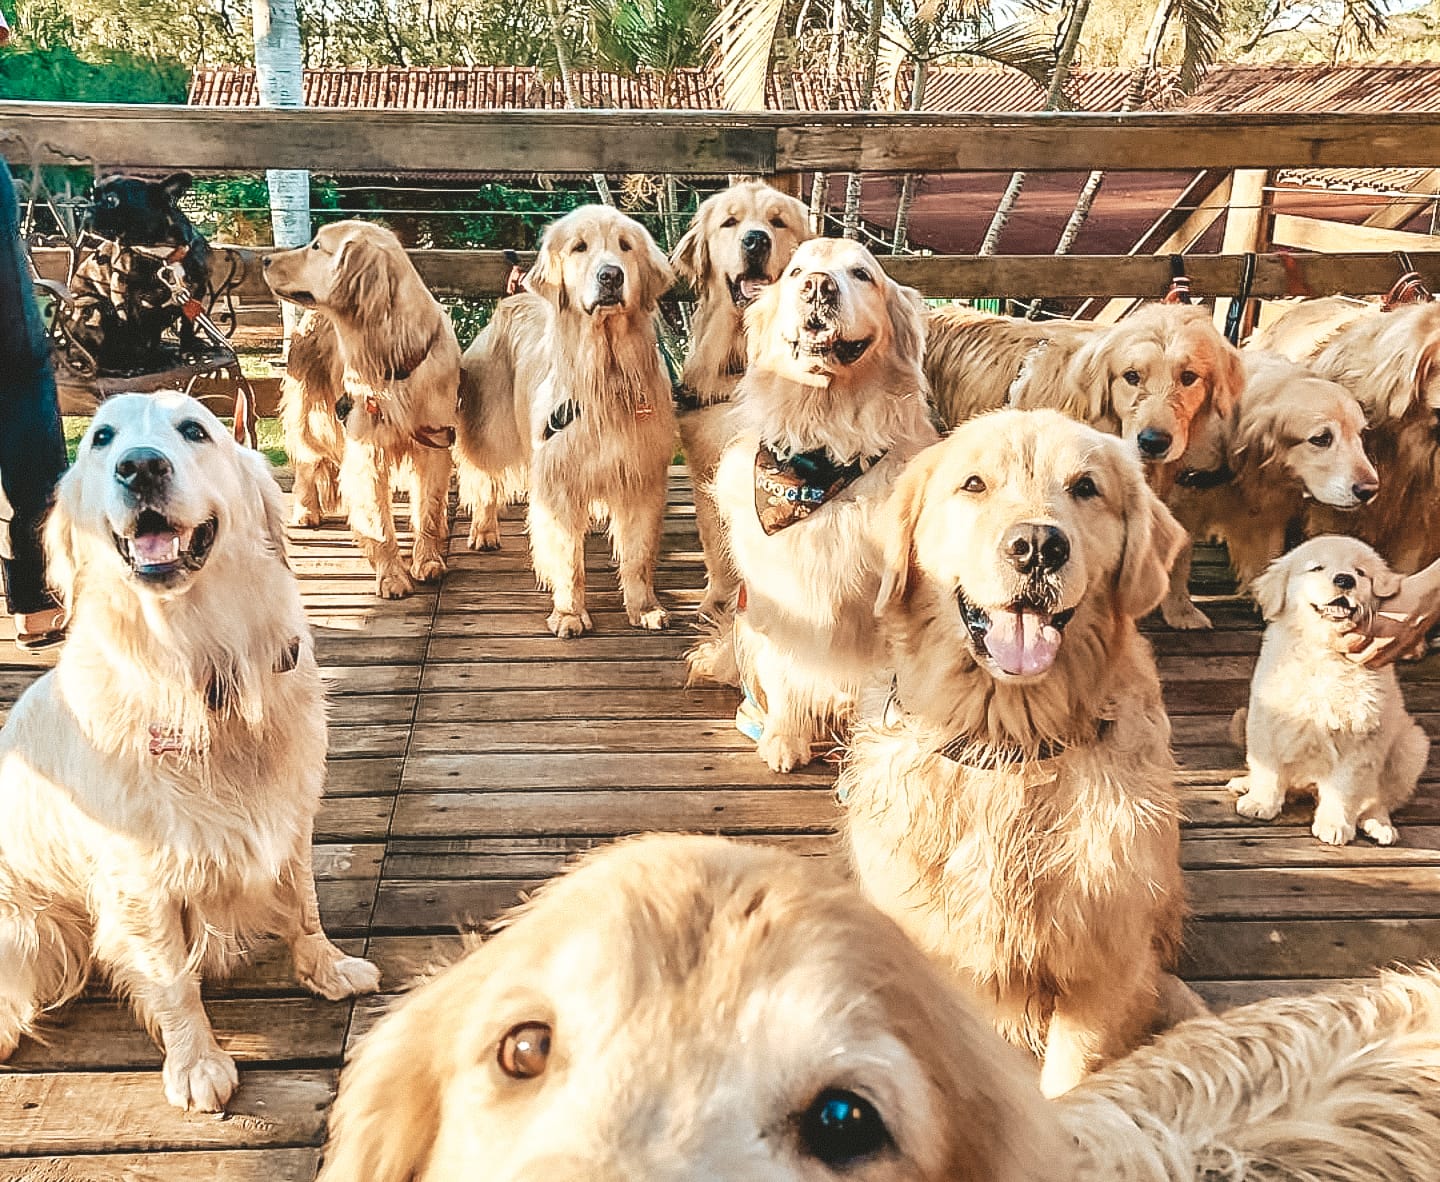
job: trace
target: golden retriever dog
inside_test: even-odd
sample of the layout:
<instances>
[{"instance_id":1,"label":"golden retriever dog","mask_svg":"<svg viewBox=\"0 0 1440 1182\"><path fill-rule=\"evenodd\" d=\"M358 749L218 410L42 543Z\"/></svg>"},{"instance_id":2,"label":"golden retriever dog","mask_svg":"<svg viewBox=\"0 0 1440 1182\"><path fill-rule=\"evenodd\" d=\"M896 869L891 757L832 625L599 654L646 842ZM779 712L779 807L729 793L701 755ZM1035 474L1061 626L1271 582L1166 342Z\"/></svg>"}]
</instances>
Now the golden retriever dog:
<instances>
[{"instance_id":1,"label":"golden retriever dog","mask_svg":"<svg viewBox=\"0 0 1440 1182\"><path fill-rule=\"evenodd\" d=\"M1349 322L1379 310L1379 304L1360 302L1346 296L1298 300L1277 319L1256 333L1245 345L1245 349L1274 353L1294 362L1303 363L1315 355Z\"/></svg>"},{"instance_id":2,"label":"golden retriever dog","mask_svg":"<svg viewBox=\"0 0 1440 1182\"><path fill-rule=\"evenodd\" d=\"M1316 506L1310 516L1310 533L1347 533L1359 536L1379 550L1396 570L1409 574L1440 557L1440 441L1436 432L1436 417L1440 410L1440 303L1406 304L1388 312L1375 311L1355 318L1341 328L1307 363L1318 374L1351 390L1365 410L1369 427L1367 446L1380 477L1380 493L1358 512L1342 516Z\"/></svg>"},{"instance_id":3,"label":"golden retriever dog","mask_svg":"<svg viewBox=\"0 0 1440 1182\"><path fill-rule=\"evenodd\" d=\"M309 310L291 346L281 410L289 453L295 465L295 525L317 526L333 503L336 484L357 544L376 572L378 596L397 599L413 593L414 583L436 580L446 572L447 514L460 368L460 351L448 313L430 294L392 231L361 221L341 221L321 228L310 245L265 256L265 279L275 295ZM391 486L399 474L408 481L414 547L408 568L401 555L392 514Z\"/></svg>"},{"instance_id":4,"label":"golden retriever dog","mask_svg":"<svg viewBox=\"0 0 1440 1182\"><path fill-rule=\"evenodd\" d=\"M721 456L714 487L743 589L729 634L741 684L763 718L758 737L759 753L774 771L787 772L811 760L812 745L849 716L860 683L883 651L872 617L880 552L870 530L876 511L908 459L935 439L921 365L924 334L923 305L917 293L890 281L868 250L850 240L813 239L798 247L782 279L765 289L746 314L750 359L733 415L734 438ZM692 669L709 675L726 662L701 648L692 659Z\"/></svg>"},{"instance_id":5,"label":"golden retriever dog","mask_svg":"<svg viewBox=\"0 0 1440 1182\"><path fill-rule=\"evenodd\" d=\"M1326 844L1343 845L1352 841L1358 828L1378 844L1392 845L1398 836L1389 813L1412 796L1428 758L1430 741L1407 713L1394 667L1370 668L1348 659L1334 647L1335 633L1350 630L1376 609L1379 600L1397 593L1401 581L1370 546L1352 537L1328 536L1311 539L1273 563L1254 583L1254 593L1267 623L1244 720L1247 773L1229 782L1240 815L1268 821L1280 814L1288 793L1310 791L1318 798L1311 832Z\"/></svg>"},{"instance_id":6,"label":"golden retriever dog","mask_svg":"<svg viewBox=\"0 0 1440 1182\"><path fill-rule=\"evenodd\" d=\"M737 582L710 487L721 451L729 441L728 408L746 364L743 312L763 289L777 279L799 244L811 237L806 205L759 180L740 182L704 201L671 256L676 272L691 284L697 298L691 324L691 343L677 396L681 439L694 490L696 522L706 562L707 587L697 614L709 619L732 608Z\"/></svg>"},{"instance_id":7,"label":"golden retriever dog","mask_svg":"<svg viewBox=\"0 0 1440 1182\"><path fill-rule=\"evenodd\" d=\"M1023 1061L980 1022L937 967L823 863L719 838L651 836L608 846L550 885L492 938L402 1001L365 1039L342 1076L321 1182L511 1182L517 1180L772 1182L1187 1182L1281 1178L1321 1182L1407 1182L1432 1176L1440 1140L1440 976L1389 972L1375 982L1308 997L1269 1000L1186 1023L1052 1103L1043 1102Z\"/></svg>"},{"instance_id":8,"label":"golden retriever dog","mask_svg":"<svg viewBox=\"0 0 1440 1182\"><path fill-rule=\"evenodd\" d=\"M951 308L930 311L925 368L939 415L952 427L982 412L1007 406L1056 409L1106 432L1124 436L1148 464L1161 466L1184 459L1189 468L1218 466L1221 457L1198 454L1192 440L1212 418L1228 418L1239 398L1244 380L1239 353L1214 327L1208 311L1200 306L1153 303L1111 327L1067 322L1038 324ZM1163 494L1173 473L1152 468L1147 475Z\"/></svg>"},{"instance_id":9,"label":"golden retriever dog","mask_svg":"<svg viewBox=\"0 0 1440 1182\"><path fill-rule=\"evenodd\" d=\"M201 1001L201 975L220 970L253 935L279 934L288 941L301 984L330 1000L376 989L380 977L372 964L337 950L321 929L311 862L311 833L325 778L326 732L322 685L296 582L285 561L282 497L262 457L233 443L226 428L198 403L176 394L118 396L102 404L64 480L46 530L50 570L70 614L69 637L56 667L23 693L0 735L0 1057L7 1057L47 1010L80 992L93 967L127 995L164 1051L163 1080L168 1101L181 1108L220 1110L237 1086L235 1063L217 1044Z\"/></svg>"},{"instance_id":10,"label":"golden retriever dog","mask_svg":"<svg viewBox=\"0 0 1440 1182\"><path fill-rule=\"evenodd\" d=\"M1192 538L1223 540L1241 584L1247 587L1284 549L1288 524L1303 522L1307 502L1351 511L1375 498L1380 481L1364 447L1365 414L1357 399L1345 388L1273 353L1245 352L1246 383L1234 418L1216 421L1213 428L1223 434L1221 448L1228 456L1228 479L1217 484L1191 483L1183 474L1165 501ZM1208 628L1210 621L1189 599L1190 546L1186 545L1172 568L1170 590L1161 611L1171 626L1184 626L1193 614L1195 625Z\"/></svg>"},{"instance_id":11,"label":"golden retriever dog","mask_svg":"<svg viewBox=\"0 0 1440 1182\"><path fill-rule=\"evenodd\" d=\"M584 537L594 517L607 518L627 617L634 627L658 631L669 622L653 588L676 427L670 386L659 351L655 322L658 300L674 281L669 264L643 226L609 207L592 204L571 212L548 227L522 293L506 298L464 356L458 457L461 501L472 513L469 543L473 549L495 550L500 544L498 512L502 504L529 491L528 526L535 573L554 598L548 628L560 638L578 637L592 626L585 602Z\"/></svg>"},{"instance_id":12,"label":"golden retriever dog","mask_svg":"<svg viewBox=\"0 0 1440 1182\"><path fill-rule=\"evenodd\" d=\"M1053 411L1008 410L977 417L910 463L875 530L884 540L883 577L876 604L889 644L892 685L868 698L840 776L847 842L862 889L921 945L951 967L985 1005L1002 1034L1042 1056L1041 1090L1052 1097L1071 1088L1096 1067L1131 1050L1180 1007L1198 1005L1167 971L1178 949L1184 910L1169 724L1153 659L1134 622L1161 601L1183 532L1144 480L1139 461L1121 442Z\"/></svg>"}]
</instances>

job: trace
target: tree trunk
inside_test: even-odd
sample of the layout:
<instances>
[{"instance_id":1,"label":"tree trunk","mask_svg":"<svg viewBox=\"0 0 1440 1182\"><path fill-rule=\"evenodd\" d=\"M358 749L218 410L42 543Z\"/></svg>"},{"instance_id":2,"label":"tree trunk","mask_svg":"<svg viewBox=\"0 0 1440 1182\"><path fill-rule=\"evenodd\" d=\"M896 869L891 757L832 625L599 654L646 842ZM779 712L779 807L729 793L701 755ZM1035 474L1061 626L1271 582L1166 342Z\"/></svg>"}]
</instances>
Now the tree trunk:
<instances>
[{"instance_id":1,"label":"tree trunk","mask_svg":"<svg viewBox=\"0 0 1440 1182\"><path fill-rule=\"evenodd\" d=\"M863 49L863 74L858 106L861 111L873 110L879 59L880 39L885 11L885 0L871 0L866 37ZM847 180L843 235L848 238L859 239L860 231L862 176L858 173L849 173Z\"/></svg>"},{"instance_id":2,"label":"tree trunk","mask_svg":"<svg viewBox=\"0 0 1440 1182\"><path fill-rule=\"evenodd\" d=\"M556 53L557 63L567 104L572 109L581 109L584 105L580 98L571 73L568 52L564 43L560 5L559 0L546 0L546 7L550 22L553 42ZM603 205L614 206L615 202L605 174L596 172L592 174L592 180Z\"/></svg>"},{"instance_id":3,"label":"tree trunk","mask_svg":"<svg viewBox=\"0 0 1440 1182\"><path fill-rule=\"evenodd\" d=\"M1056 52L1056 62L1047 93L1043 111L1053 111L1059 109L1064 87L1090 5L1090 0L1072 0ZM1025 183L1026 174L1016 171L1012 176L1005 192L996 210L978 253L983 256L995 253L1001 235L1011 215Z\"/></svg>"},{"instance_id":4,"label":"tree trunk","mask_svg":"<svg viewBox=\"0 0 1440 1182\"><path fill-rule=\"evenodd\" d=\"M296 0L251 0L257 87L261 106L269 107L299 107L304 105L302 54ZM311 225L308 170L272 170L266 172L270 201L273 243L277 247L286 248L304 245L311 238ZM291 303L282 301L282 320L286 350L298 317L298 309Z\"/></svg>"},{"instance_id":5,"label":"tree trunk","mask_svg":"<svg viewBox=\"0 0 1440 1182\"><path fill-rule=\"evenodd\" d=\"M898 198L893 234L893 251L898 254L908 250L908 221L919 178L917 174L909 173L903 177ZM910 111L922 110L929 74L929 61L922 58L916 61L915 74L909 106Z\"/></svg>"}]
</instances>

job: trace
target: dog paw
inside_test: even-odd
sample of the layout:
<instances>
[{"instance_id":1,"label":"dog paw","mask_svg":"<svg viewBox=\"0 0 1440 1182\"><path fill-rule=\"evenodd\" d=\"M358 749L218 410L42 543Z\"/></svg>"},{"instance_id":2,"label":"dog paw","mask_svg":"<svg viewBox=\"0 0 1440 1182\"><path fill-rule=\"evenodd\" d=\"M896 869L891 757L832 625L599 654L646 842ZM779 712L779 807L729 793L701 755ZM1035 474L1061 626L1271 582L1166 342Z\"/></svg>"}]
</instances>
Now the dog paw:
<instances>
[{"instance_id":1,"label":"dog paw","mask_svg":"<svg viewBox=\"0 0 1440 1182\"><path fill-rule=\"evenodd\" d=\"M757 746L758 752L772 770L779 773L788 773L811 762L811 743L803 737L791 734L778 733L763 736Z\"/></svg>"},{"instance_id":2,"label":"dog paw","mask_svg":"<svg viewBox=\"0 0 1440 1182\"><path fill-rule=\"evenodd\" d=\"M238 1073L233 1059L217 1047L213 1047L192 1056L166 1055L162 1073L167 1100L178 1109L210 1112L222 1111L238 1086Z\"/></svg>"},{"instance_id":3,"label":"dog paw","mask_svg":"<svg viewBox=\"0 0 1440 1182\"><path fill-rule=\"evenodd\" d=\"M1267 821L1272 820L1279 815L1283 808L1283 802L1260 796L1252 791L1247 791L1236 800L1236 810L1239 814L1253 819Z\"/></svg>"},{"instance_id":4,"label":"dog paw","mask_svg":"<svg viewBox=\"0 0 1440 1182\"><path fill-rule=\"evenodd\" d=\"M1395 844L1398 839L1398 829L1388 821L1371 817L1361 821L1360 828L1369 838L1379 845L1388 846Z\"/></svg>"},{"instance_id":5,"label":"dog paw","mask_svg":"<svg viewBox=\"0 0 1440 1182\"><path fill-rule=\"evenodd\" d=\"M440 557L432 557L424 559L416 558L411 569L411 576L417 583L428 583L437 581L443 577L447 571L447 565L444 559Z\"/></svg>"},{"instance_id":6,"label":"dog paw","mask_svg":"<svg viewBox=\"0 0 1440 1182\"><path fill-rule=\"evenodd\" d=\"M632 626L649 631L660 631L666 629L669 623L669 613L662 607L657 605L649 608L638 610L627 610L627 618Z\"/></svg>"},{"instance_id":7,"label":"dog paw","mask_svg":"<svg viewBox=\"0 0 1440 1182\"><path fill-rule=\"evenodd\" d=\"M1356 835L1355 825L1343 819L1323 818L1316 816L1310 830L1314 836L1327 845L1342 846L1350 843Z\"/></svg>"},{"instance_id":8,"label":"dog paw","mask_svg":"<svg viewBox=\"0 0 1440 1182\"><path fill-rule=\"evenodd\" d=\"M1231 778L1226 785L1226 789L1233 794L1242 795L1249 792L1249 779L1247 775L1242 775Z\"/></svg>"},{"instance_id":9,"label":"dog paw","mask_svg":"<svg viewBox=\"0 0 1440 1182\"><path fill-rule=\"evenodd\" d=\"M335 959L328 960L314 966L310 972L297 974L301 983L308 989L327 1000L337 1001L360 994L375 993L379 987L381 974L377 966L362 958L342 955Z\"/></svg>"},{"instance_id":10,"label":"dog paw","mask_svg":"<svg viewBox=\"0 0 1440 1182\"><path fill-rule=\"evenodd\" d=\"M6 1062L18 1047L22 1037L19 1029L10 1030L6 1029L0 1029L0 1063Z\"/></svg>"},{"instance_id":11,"label":"dog paw","mask_svg":"<svg viewBox=\"0 0 1440 1182\"><path fill-rule=\"evenodd\" d=\"M409 575L402 568L378 573L376 592L381 599L399 599L411 595L414 590L414 585Z\"/></svg>"},{"instance_id":12,"label":"dog paw","mask_svg":"<svg viewBox=\"0 0 1440 1182\"><path fill-rule=\"evenodd\" d=\"M581 636L592 627L592 620L586 612L574 613L560 611L556 609L547 618L547 628L558 638L567 639Z\"/></svg>"},{"instance_id":13,"label":"dog paw","mask_svg":"<svg viewBox=\"0 0 1440 1182\"><path fill-rule=\"evenodd\" d=\"M317 528L323 524L323 514L317 509L307 509L301 505L296 505L292 514L291 521L292 526L299 528Z\"/></svg>"},{"instance_id":14,"label":"dog paw","mask_svg":"<svg viewBox=\"0 0 1440 1182\"><path fill-rule=\"evenodd\" d=\"M1164 601L1161 606L1162 616L1167 626L1179 630L1210 630L1213 626L1212 621L1192 602L1187 599L1179 601Z\"/></svg>"},{"instance_id":15,"label":"dog paw","mask_svg":"<svg viewBox=\"0 0 1440 1182\"><path fill-rule=\"evenodd\" d=\"M498 528L492 529L485 529L473 523L468 534L467 544L470 550L477 551L498 551L501 547L500 534Z\"/></svg>"}]
</instances>

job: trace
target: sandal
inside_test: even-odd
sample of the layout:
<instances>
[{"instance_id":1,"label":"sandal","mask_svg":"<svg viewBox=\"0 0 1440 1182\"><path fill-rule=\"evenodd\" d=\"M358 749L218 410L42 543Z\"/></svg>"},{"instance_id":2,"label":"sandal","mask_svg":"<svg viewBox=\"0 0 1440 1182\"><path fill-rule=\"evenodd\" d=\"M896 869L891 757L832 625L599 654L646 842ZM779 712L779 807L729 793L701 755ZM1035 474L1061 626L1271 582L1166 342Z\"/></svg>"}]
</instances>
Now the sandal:
<instances>
[{"instance_id":1,"label":"sandal","mask_svg":"<svg viewBox=\"0 0 1440 1182\"><path fill-rule=\"evenodd\" d=\"M40 652L58 646L64 641L66 633L64 627L41 632L16 634L15 643L18 649L27 652Z\"/></svg>"},{"instance_id":2,"label":"sandal","mask_svg":"<svg viewBox=\"0 0 1440 1182\"><path fill-rule=\"evenodd\" d=\"M66 634L66 621L59 609L15 615L16 632L15 645L23 652L38 652L52 648L62 643Z\"/></svg>"}]
</instances>

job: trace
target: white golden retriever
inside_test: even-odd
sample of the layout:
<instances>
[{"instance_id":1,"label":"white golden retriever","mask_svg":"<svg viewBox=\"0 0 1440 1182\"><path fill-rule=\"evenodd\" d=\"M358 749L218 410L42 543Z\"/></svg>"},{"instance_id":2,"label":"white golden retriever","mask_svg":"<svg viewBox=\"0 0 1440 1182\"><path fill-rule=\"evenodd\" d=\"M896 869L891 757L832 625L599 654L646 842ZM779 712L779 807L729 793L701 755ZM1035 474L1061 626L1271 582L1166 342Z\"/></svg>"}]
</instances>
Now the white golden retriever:
<instances>
[{"instance_id":1,"label":"white golden retriever","mask_svg":"<svg viewBox=\"0 0 1440 1182\"><path fill-rule=\"evenodd\" d=\"M407 998L366 1037L342 1078L321 1182L833 1182L1181 1182L1284 1178L1317 1182L1407 1182L1432 1177L1440 1146L1440 982L1434 973L1386 975L1380 982L1327 995L1263 1002L1186 1024L1052 1104L1042 1101L1023 1062L974 1016L947 979L883 916L817 861L715 838L653 836L612 845L548 887L501 932Z\"/></svg>"},{"instance_id":2,"label":"white golden retriever","mask_svg":"<svg viewBox=\"0 0 1440 1182\"><path fill-rule=\"evenodd\" d=\"M728 408L746 364L743 310L783 272L798 244L811 238L805 204L759 180L739 182L703 202L671 256L677 273L694 287L696 303L691 326L691 343L677 394L681 438L694 489L697 525L707 568L707 588L697 614L709 619L732 608L737 583L711 487L719 457L730 436Z\"/></svg>"},{"instance_id":3,"label":"white golden retriever","mask_svg":"<svg viewBox=\"0 0 1440 1182\"><path fill-rule=\"evenodd\" d=\"M893 283L865 248L849 240L813 239L797 248L783 277L764 291L748 311L749 364L735 409L736 436L722 454L714 489L743 586L730 634L741 683L763 717L758 751L774 771L788 772L810 760L813 744L849 716L859 684L883 652L872 618L880 552L870 530L876 511L908 459L935 439L922 371L923 305L916 292ZM693 654L692 669L713 676L726 666L712 644Z\"/></svg>"},{"instance_id":4,"label":"white golden retriever","mask_svg":"<svg viewBox=\"0 0 1440 1182\"><path fill-rule=\"evenodd\" d=\"M1313 791L1318 799L1311 832L1327 844L1347 845L1359 829L1379 844L1392 845L1398 836L1389 813L1411 797L1429 756L1429 738L1407 713L1394 667L1369 668L1346 659L1333 645L1336 631L1347 631L1376 609L1378 600L1397 593L1401 581L1370 546L1352 537L1315 537L1276 561L1254 584L1254 594L1268 623L1252 684L1248 710L1244 715L1247 774L1230 782L1231 790L1241 794L1235 806L1243 816L1270 821L1281 812L1288 792Z\"/></svg>"},{"instance_id":5,"label":"white golden retriever","mask_svg":"<svg viewBox=\"0 0 1440 1182\"><path fill-rule=\"evenodd\" d=\"M975 418L910 463L875 530L884 540L883 578L876 606L888 638L892 686L872 697L854 733L837 792L846 804L845 834L865 893L972 988L1004 1035L1043 1056L1042 1088L1048 1096L1065 1092L1096 1067L1135 1048L1155 1026L1199 1005L1167 971L1178 951L1184 910L1170 734L1153 658L1134 621L1159 603L1183 532L1143 479L1139 462L1120 441L1052 411L1002 411Z\"/></svg>"},{"instance_id":6,"label":"white golden retriever","mask_svg":"<svg viewBox=\"0 0 1440 1182\"><path fill-rule=\"evenodd\" d=\"M216 1043L201 1001L201 975L220 970L250 937L273 932L288 940L300 982L331 1000L376 989L380 977L371 963L342 954L321 930L311 863L311 834L325 775L326 735L322 686L296 583L285 562L281 495L261 455L239 448L208 410L177 394L120 396L103 403L60 490L46 533L51 570L70 613L70 635L57 666L22 695L0 736L0 1056L3 1060L51 1007L79 993L93 965L127 995L163 1048L165 1095L177 1107L218 1110L237 1086L234 1062Z\"/></svg>"},{"instance_id":7,"label":"white golden retriever","mask_svg":"<svg viewBox=\"0 0 1440 1182\"><path fill-rule=\"evenodd\" d=\"M1287 527L1302 524L1308 502L1351 511L1375 498L1380 480L1364 449L1365 414L1357 399L1345 388L1275 354L1247 351L1244 356L1247 381L1234 417L1215 421L1221 454L1227 456L1225 479L1211 487L1183 476L1166 497L1167 505L1193 538L1223 540L1241 584L1246 587L1284 550ZM1209 627L1211 622L1189 599L1190 546L1186 546L1172 568L1170 591L1161 609L1168 624Z\"/></svg>"},{"instance_id":8,"label":"white golden retriever","mask_svg":"<svg viewBox=\"0 0 1440 1182\"><path fill-rule=\"evenodd\" d=\"M265 256L265 279L277 296L309 309L291 346L281 406L288 450L295 465L295 525L316 526L334 502L337 485L357 544L376 572L378 596L395 599L412 593L415 583L436 580L446 572L447 516L461 353L447 312L429 293L397 238L385 227L355 220L321 227L310 245ZM391 482L403 476L409 483L414 550L408 568L401 556L392 514Z\"/></svg>"},{"instance_id":9,"label":"white golden retriever","mask_svg":"<svg viewBox=\"0 0 1440 1182\"><path fill-rule=\"evenodd\" d=\"M492 319L464 355L459 443L461 501L472 511L469 545L476 550L499 549L499 508L529 490L528 526L535 573L554 596L548 629L562 639L581 635L592 626L585 599L584 539L593 517L607 518L627 619L635 627L658 631L669 622L653 588L664 514L667 476L676 430L670 385L658 348L655 322L658 300L674 281L669 264L643 226L609 207L594 205L577 209L549 226L522 292L501 301Z\"/></svg>"}]
</instances>

